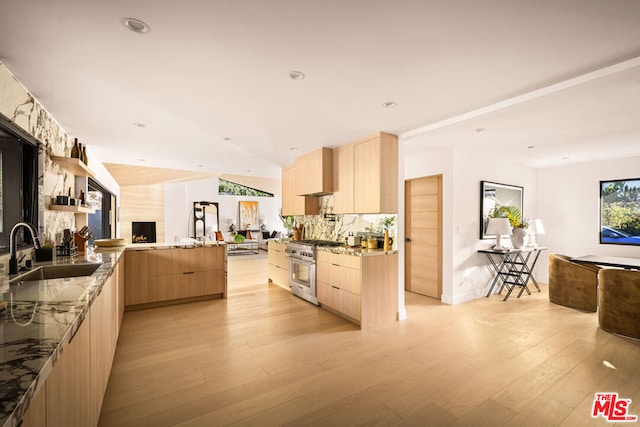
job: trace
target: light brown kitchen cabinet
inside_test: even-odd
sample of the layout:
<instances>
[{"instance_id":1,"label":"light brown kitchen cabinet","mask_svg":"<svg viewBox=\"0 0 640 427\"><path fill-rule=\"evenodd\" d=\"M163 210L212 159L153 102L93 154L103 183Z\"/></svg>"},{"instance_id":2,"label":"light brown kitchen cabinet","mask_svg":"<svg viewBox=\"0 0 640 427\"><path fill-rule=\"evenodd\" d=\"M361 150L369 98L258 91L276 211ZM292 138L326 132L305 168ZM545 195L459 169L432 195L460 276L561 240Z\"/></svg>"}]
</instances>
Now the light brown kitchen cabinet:
<instances>
[{"instance_id":1,"label":"light brown kitchen cabinet","mask_svg":"<svg viewBox=\"0 0 640 427\"><path fill-rule=\"evenodd\" d=\"M117 310L118 314L117 331L117 335L119 335L123 320L125 305L125 264L126 258L125 256L121 256L117 265L116 264L117 284Z\"/></svg>"},{"instance_id":2,"label":"light brown kitchen cabinet","mask_svg":"<svg viewBox=\"0 0 640 427\"><path fill-rule=\"evenodd\" d=\"M398 149L397 136L382 132L380 132L368 138L354 144L354 208L357 213L396 213L398 209L397 205L398 191Z\"/></svg>"},{"instance_id":3,"label":"light brown kitchen cabinet","mask_svg":"<svg viewBox=\"0 0 640 427\"><path fill-rule=\"evenodd\" d=\"M379 132L341 147L334 152L334 213L397 213L398 183L398 149L397 136L383 132Z\"/></svg>"},{"instance_id":4,"label":"light brown kitchen cabinet","mask_svg":"<svg viewBox=\"0 0 640 427\"><path fill-rule=\"evenodd\" d=\"M119 319L121 315L124 300L121 292L124 278L123 257L121 257L102 286L99 293L94 299L80 326L55 363L43 387L39 390L31 401L22 421L23 427L94 426L98 424L102 404L110 373L120 329Z\"/></svg>"},{"instance_id":5,"label":"light brown kitchen cabinet","mask_svg":"<svg viewBox=\"0 0 640 427\"><path fill-rule=\"evenodd\" d=\"M226 249L225 245L204 247L156 249L146 251L132 250L125 252L132 255L126 258L126 304L128 308L145 308L136 306L153 303L170 302L175 300L210 297L221 297L226 298L227 287L226 276Z\"/></svg>"},{"instance_id":6,"label":"light brown kitchen cabinet","mask_svg":"<svg viewBox=\"0 0 640 427\"><path fill-rule=\"evenodd\" d=\"M342 254L336 254L326 251L319 251L317 261L318 300L323 307L365 328L396 320L397 314L397 297L398 293L397 278L397 254L391 254L367 256L357 256Z\"/></svg>"},{"instance_id":7,"label":"light brown kitchen cabinet","mask_svg":"<svg viewBox=\"0 0 640 427\"><path fill-rule=\"evenodd\" d=\"M288 258L285 250L286 244L281 242L271 241L268 246L268 277L271 282L287 290L291 290L288 283L288 274L289 270L288 263Z\"/></svg>"},{"instance_id":8,"label":"light brown kitchen cabinet","mask_svg":"<svg viewBox=\"0 0 640 427\"><path fill-rule=\"evenodd\" d=\"M295 165L283 168L282 173L282 215L317 215L319 212L319 201L317 197L305 196L298 196L296 193L296 169Z\"/></svg>"},{"instance_id":9,"label":"light brown kitchen cabinet","mask_svg":"<svg viewBox=\"0 0 640 427\"><path fill-rule=\"evenodd\" d=\"M46 427L47 423L46 416L46 386L39 390L32 399L27 410L24 414L21 422L20 427Z\"/></svg>"},{"instance_id":10,"label":"light brown kitchen cabinet","mask_svg":"<svg viewBox=\"0 0 640 427\"><path fill-rule=\"evenodd\" d=\"M95 299L89 312L91 333L90 338L91 354L90 385L89 402L92 424L97 426L115 352L119 330L118 325L118 294L117 271L114 270L104 284L99 295Z\"/></svg>"},{"instance_id":11,"label":"light brown kitchen cabinet","mask_svg":"<svg viewBox=\"0 0 640 427\"><path fill-rule=\"evenodd\" d=\"M309 195L319 195L333 193L333 151L331 148L323 147L295 158L295 164L296 176L295 174L296 195L300 196Z\"/></svg>"},{"instance_id":12,"label":"light brown kitchen cabinet","mask_svg":"<svg viewBox=\"0 0 640 427\"><path fill-rule=\"evenodd\" d=\"M334 178L333 182L334 186L334 213L339 214L349 214L355 212L354 201L354 167L355 163L354 158L354 144L348 144L334 150Z\"/></svg>"},{"instance_id":13,"label":"light brown kitchen cabinet","mask_svg":"<svg viewBox=\"0 0 640 427\"><path fill-rule=\"evenodd\" d=\"M124 266L125 274L125 306L130 306L149 302L149 255L153 250L126 250L124 256L125 262Z\"/></svg>"},{"instance_id":14,"label":"light brown kitchen cabinet","mask_svg":"<svg viewBox=\"0 0 640 427\"><path fill-rule=\"evenodd\" d=\"M48 427L62 426L67 427L84 427L98 424L97 420L93 419L90 406L91 356L91 341L90 320L85 318L70 342L64 349L47 379L45 383L46 401L46 418Z\"/></svg>"}]
</instances>

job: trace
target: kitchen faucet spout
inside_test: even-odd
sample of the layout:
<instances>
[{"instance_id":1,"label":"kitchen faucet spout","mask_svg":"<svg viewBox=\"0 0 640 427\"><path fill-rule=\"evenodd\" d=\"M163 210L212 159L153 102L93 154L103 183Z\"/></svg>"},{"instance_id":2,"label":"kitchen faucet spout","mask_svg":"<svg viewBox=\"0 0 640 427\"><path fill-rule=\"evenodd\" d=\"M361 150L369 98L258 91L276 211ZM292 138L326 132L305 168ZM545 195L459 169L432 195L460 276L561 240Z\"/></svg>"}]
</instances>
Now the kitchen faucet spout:
<instances>
[{"instance_id":1,"label":"kitchen faucet spout","mask_svg":"<svg viewBox=\"0 0 640 427\"><path fill-rule=\"evenodd\" d=\"M10 253L9 270L9 274L18 274L18 261L16 257L17 248L16 247L16 241L18 229L22 227L26 228L30 232L33 242L35 248L40 250L40 243L37 235L37 231L34 225L27 222L18 222L12 229L10 233Z\"/></svg>"}]
</instances>

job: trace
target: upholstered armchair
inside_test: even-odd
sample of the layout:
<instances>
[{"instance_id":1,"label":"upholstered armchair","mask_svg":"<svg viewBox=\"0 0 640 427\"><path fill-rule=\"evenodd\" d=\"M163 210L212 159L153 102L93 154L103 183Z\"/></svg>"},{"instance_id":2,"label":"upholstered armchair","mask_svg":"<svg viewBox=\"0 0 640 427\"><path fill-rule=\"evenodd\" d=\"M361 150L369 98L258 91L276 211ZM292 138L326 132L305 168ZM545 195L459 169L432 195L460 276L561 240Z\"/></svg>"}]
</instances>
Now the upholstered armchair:
<instances>
[{"instance_id":1,"label":"upholstered armchair","mask_svg":"<svg viewBox=\"0 0 640 427\"><path fill-rule=\"evenodd\" d=\"M553 303L577 309L594 312L597 310L597 303L598 271L601 269L595 265L575 263L570 261L570 257L564 255L552 254L549 257L549 300Z\"/></svg>"},{"instance_id":2,"label":"upholstered armchair","mask_svg":"<svg viewBox=\"0 0 640 427\"><path fill-rule=\"evenodd\" d=\"M603 330L633 338L640 339L640 271L606 268L602 268L598 274L599 288L599 325Z\"/></svg>"}]
</instances>

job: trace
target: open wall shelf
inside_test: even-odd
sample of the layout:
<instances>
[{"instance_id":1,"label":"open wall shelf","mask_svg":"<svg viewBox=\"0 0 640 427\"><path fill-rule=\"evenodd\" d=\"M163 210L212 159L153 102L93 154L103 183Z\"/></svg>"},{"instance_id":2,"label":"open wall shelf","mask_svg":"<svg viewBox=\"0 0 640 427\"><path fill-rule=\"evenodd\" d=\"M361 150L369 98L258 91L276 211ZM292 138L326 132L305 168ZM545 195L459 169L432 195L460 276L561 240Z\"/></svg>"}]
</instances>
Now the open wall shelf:
<instances>
[{"instance_id":1,"label":"open wall shelf","mask_svg":"<svg viewBox=\"0 0 640 427\"><path fill-rule=\"evenodd\" d=\"M94 174L80 159L53 155L55 156L51 156L52 160L59 165L71 173L76 176L80 176L96 178Z\"/></svg>"},{"instance_id":2,"label":"open wall shelf","mask_svg":"<svg viewBox=\"0 0 640 427\"><path fill-rule=\"evenodd\" d=\"M91 214L95 213L95 210L93 209L81 206L58 205L49 205L48 210L56 211L60 211L76 213L87 213Z\"/></svg>"}]
</instances>

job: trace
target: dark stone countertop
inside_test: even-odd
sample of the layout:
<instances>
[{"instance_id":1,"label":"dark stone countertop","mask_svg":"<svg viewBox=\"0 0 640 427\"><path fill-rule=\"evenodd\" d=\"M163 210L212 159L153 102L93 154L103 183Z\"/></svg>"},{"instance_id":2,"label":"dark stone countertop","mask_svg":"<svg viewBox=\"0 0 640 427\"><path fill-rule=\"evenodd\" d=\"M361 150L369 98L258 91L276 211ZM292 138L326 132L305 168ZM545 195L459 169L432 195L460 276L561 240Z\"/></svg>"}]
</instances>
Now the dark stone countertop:
<instances>
[{"instance_id":1,"label":"dark stone countertop","mask_svg":"<svg viewBox=\"0 0 640 427\"><path fill-rule=\"evenodd\" d=\"M100 267L91 276L27 281L9 284L10 278L6 276L0 277L0 298L7 302L7 306L0 314L0 426L7 427L17 426L33 397L42 386L61 353L82 323L92 303L122 254L124 248L114 248L108 250L102 249L73 258L65 258L50 262L39 263L33 267L55 264L94 263L101 262Z\"/></svg>"}]
</instances>

